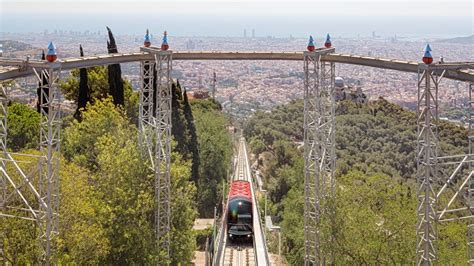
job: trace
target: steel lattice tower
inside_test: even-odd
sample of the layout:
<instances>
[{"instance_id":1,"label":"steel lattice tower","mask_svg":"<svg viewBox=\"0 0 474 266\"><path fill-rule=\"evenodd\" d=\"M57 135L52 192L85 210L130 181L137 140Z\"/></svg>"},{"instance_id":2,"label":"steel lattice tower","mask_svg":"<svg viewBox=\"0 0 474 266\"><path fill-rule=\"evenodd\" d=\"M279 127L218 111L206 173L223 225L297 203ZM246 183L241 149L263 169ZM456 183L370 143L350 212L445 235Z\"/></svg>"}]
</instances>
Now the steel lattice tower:
<instances>
[{"instance_id":1,"label":"steel lattice tower","mask_svg":"<svg viewBox=\"0 0 474 266\"><path fill-rule=\"evenodd\" d=\"M26 174L7 150L7 100L5 88L1 87L0 98L0 144L2 160L0 169L1 175L2 194L1 201L2 216L7 217L24 219L36 222L38 226L37 232L41 253L39 257L40 263L44 265L56 264L56 238L59 228L59 197L60 131L61 127L60 114L60 99L57 84L61 71L61 63L45 63L32 69L38 81L39 85L40 139L39 145L40 153L38 167ZM12 205L14 196L18 196L23 207ZM25 214L17 213L10 214L3 211L8 209L27 212ZM15 175L7 172L6 163L12 166L11 170ZM38 177L38 184L34 183L36 173Z\"/></svg>"},{"instance_id":2,"label":"steel lattice tower","mask_svg":"<svg viewBox=\"0 0 474 266\"><path fill-rule=\"evenodd\" d=\"M474 83L469 83L468 114L468 154L473 157L474 154L474 98ZM468 224L468 264L473 266L474 262L474 224L471 218ZM468 204L469 212L472 216L474 213L474 179L471 174L469 182L468 193L468 198L467 202ZM473 170L474 163L470 162L469 167Z\"/></svg>"},{"instance_id":3,"label":"steel lattice tower","mask_svg":"<svg viewBox=\"0 0 474 266\"><path fill-rule=\"evenodd\" d=\"M40 150L42 155L39 172L40 177L39 182L39 192L41 196L39 207L39 214L40 242L43 250L42 261L48 265L52 261L54 264L54 251L53 238L58 234L59 218L59 169L60 157L59 153L60 145L60 130L61 126L60 115L59 92L57 86L60 74L60 70L54 70L52 66L49 68L40 69L38 77L40 81L40 112L41 116L40 125Z\"/></svg>"},{"instance_id":4,"label":"steel lattice tower","mask_svg":"<svg viewBox=\"0 0 474 266\"><path fill-rule=\"evenodd\" d=\"M438 168L437 164L438 156L438 129L435 123L438 119L438 86L442 76L437 75L435 71L428 66L420 64L418 72L418 93L417 116L417 178L418 186L417 196L418 200L417 211L417 246L416 251L417 265L430 265L435 262L437 251L435 245L437 238L437 232L436 225L437 221L436 206L436 195L434 189L434 183L438 178Z\"/></svg>"},{"instance_id":5,"label":"steel lattice tower","mask_svg":"<svg viewBox=\"0 0 474 266\"><path fill-rule=\"evenodd\" d=\"M304 154L305 166L304 170L305 184L304 232L305 236L305 265L318 265L333 261L332 254L322 246L326 247L331 240L328 230L322 230L322 219L328 219L333 211L328 204L335 196L335 180L334 176L335 164L335 107L334 90L335 68L334 63L322 62L320 56L334 51L334 49L323 49L304 53L304 71L305 75L304 86Z\"/></svg>"},{"instance_id":6,"label":"steel lattice tower","mask_svg":"<svg viewBox=\"0 0 474 266\"><path fill-rule=\"evenodd\" d=\"M5 171L6 167L5 161L7 148L7 110L8 100L6 90L2 83L0 83L0 148L2 151L0 165L1 169ZM4 213L5 203L7 192L7 183L5 176L2 174L0 174L0 209L1 213ZM5 256L4 244L5 234L4 229L0 234L0 265L5 265L6 263L4 256Z\"/></svg>"},{"instance_id":7,"label":"steel lattice tower","mask_svg":"<svg viewBox=\"0 0 474 266\"><path fill-rule=\"evenodd\" d=\"M170 202L170 170L171 138L171 89L172 51L162 51L158 49L149 47L151 48L140 48L144 51L152 53L155 58L155 62L145 61L141 63L141 68L142 82L140 100L140 138L141 144L147 154L149 155L155 177L155 229L158 248L160 251L164 250L167 255L167 259L170 258L169 250L170 244L170 221L171 217ZM156 88L156 99L153 98L153 92ZM156 77L154 77L154 71L156 71Z\"/></svg>"},{"instance_id":8,"label":"steel lattice tower","mask_svg":"<svg viewBox=\"0 0 474 266\"><path fill-rule=\"evenodd\" d=\"M154 170L154 147L153 143L154 137L154 118L153 114L154 102L153 98L154 92L153 83L154 85L154 79L155 61L141 61L141 83L139 105L139 142L144 152L151 160L152 167Z\"/></svg>"},{"instance_id":9,"label":"steel lattice tower","mask_svg":"<svg viewBox=\"0 0 474 266\"><path fill-rule=\"evenodd\" d=\"M157 73L157 97L155 109L156 111L157 147L155 151L155 170L156 176L155 191L157 210L155 217L157 229L157 237L159 244L167 253L169 258L170 224L170 175L171 133L171 97L171 72L172 52L163 51L155 55Z\"/></svg>"}]
</instances>

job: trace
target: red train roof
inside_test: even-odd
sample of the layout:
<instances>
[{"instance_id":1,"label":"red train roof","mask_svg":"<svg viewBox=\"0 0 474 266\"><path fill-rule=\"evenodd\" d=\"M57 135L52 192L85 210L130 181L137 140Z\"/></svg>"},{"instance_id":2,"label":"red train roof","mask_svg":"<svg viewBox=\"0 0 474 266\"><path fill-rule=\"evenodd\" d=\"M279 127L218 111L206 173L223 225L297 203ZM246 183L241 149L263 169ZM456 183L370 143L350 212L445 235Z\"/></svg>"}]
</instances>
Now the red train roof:
<instances>
[{"instance_id":1,"label":"red train roof","mask_svg":"<svg viewBox=\"0 0 474 266\"><path fill-rule=\"evenodd\" d=\"M252 196L251 193L250 183L246 181L244 181L238 180L240 181L235 181L231 183L231 185L229 193L229 199L231 199L237 197L243 197L247 198L251 201Z\"/></svg>"}]
</instances>

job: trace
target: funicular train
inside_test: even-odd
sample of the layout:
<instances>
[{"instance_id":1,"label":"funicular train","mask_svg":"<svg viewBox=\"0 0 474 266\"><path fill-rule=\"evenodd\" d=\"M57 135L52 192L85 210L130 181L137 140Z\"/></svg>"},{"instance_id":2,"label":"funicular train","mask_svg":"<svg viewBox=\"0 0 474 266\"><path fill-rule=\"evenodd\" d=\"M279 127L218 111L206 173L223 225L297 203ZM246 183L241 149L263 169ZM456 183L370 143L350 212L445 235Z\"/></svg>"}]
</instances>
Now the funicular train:
<instances>
[{"instance_id":1,"label":"funicular train","mask_svg":"<svg viewBox=\"0 0 474 266\"><path fill-rule=\"evenodd\" d=\"M249 242L253 241L253 213L251 185L250 182L239 180L231 183L231 185L228 197L227 216L227 235L231 242Z\"/></svg>"}]
</instances>

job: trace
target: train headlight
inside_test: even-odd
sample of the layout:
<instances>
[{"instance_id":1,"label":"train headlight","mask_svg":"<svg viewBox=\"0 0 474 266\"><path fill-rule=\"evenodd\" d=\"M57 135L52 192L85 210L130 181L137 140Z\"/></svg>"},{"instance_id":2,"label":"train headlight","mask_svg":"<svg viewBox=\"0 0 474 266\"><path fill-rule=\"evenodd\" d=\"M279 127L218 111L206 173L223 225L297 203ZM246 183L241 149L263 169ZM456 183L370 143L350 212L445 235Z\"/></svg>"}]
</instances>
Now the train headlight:
<instances>
[{"instance_id":1,"label":"train headlight","mask_svg":"<svg viewBox=\"0 0 474 266\"><path fill-rule=\"evenodd\" d=\"M228 234L230 235L228 236L232 238L234 236L232 234Z\"/></svg>"},{"instance_id":2,"label":"train headlight","mask_svg":"<svg viewBox=\"0 0 474 266\"><path fill-rule=\"evenodd\" d=\"M250 233L248 236L247 234L247 238L250 238L251 237Z\"/></svg>"}]
</instances>

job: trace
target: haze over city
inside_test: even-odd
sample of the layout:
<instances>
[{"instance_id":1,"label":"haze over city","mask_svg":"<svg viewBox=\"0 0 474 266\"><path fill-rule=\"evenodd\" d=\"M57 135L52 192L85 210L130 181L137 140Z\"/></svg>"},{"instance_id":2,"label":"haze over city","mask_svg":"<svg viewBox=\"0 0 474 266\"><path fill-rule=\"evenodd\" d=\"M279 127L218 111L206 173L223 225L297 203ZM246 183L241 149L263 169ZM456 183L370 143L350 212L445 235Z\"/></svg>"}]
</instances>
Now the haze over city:
<instances>
[{"instance_id":1,"label":"haze over city","mask_svg":"<svg viewBox=\"0 0 474 266\"><path fill-rule=\"evenodd\" d=\"M373 31L385 36L395 35L422 38L463 36L473 34L473 3L469 0L440 1L418 0L359 1L353 0L315 1L300 0L294 1L247 0L227 1L208 0L199 2L186 0L168 1L153 1L149 0L133 1L122 1L104 0L98 1L2 0L0 4L0 32L36 32L46 30L59 30L92 31L103 30L104 25L110 25L117 33L124 34L142 33L144 28L157 29L167 29L173 36L241 36L244 28L254 28L259 36L267 36L286 37L290 35L300 37L317 32L330 32L336 36L345 36L370 35Z\"/></svg>"}]
</instances>

